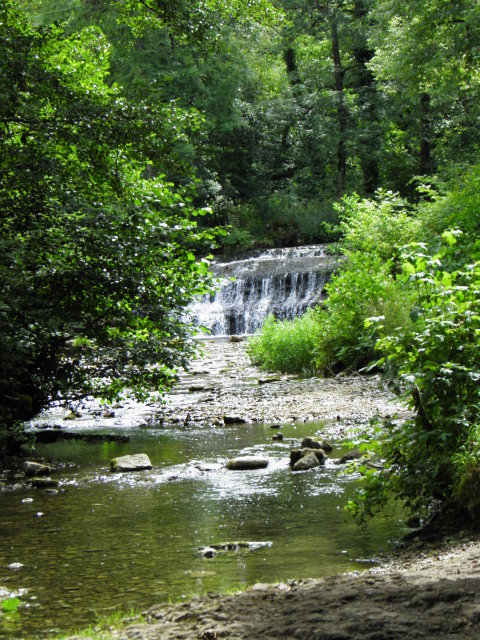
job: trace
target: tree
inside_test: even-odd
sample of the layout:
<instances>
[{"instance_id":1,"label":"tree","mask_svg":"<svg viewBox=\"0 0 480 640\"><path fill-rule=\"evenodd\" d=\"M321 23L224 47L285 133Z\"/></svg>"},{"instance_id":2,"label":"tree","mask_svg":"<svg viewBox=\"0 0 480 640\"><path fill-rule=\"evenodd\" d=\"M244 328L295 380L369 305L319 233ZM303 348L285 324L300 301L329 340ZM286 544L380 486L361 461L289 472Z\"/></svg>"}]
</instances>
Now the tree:
<instances>
[{"instance_id":1,"label":"tree","mask_svg":"<svg viewBox=\"0 0 480 640\"><path fill-rule=\"evenodd\" d=\"M0 78L0 266L2 287L0 294L0 350L1 432L8 443L14 421L27 419L59 397L70 399L95 393L111 400L126 388L139 398L151 390L163 391L172 382L177 367L186 363L194 348L191 328L183 319L184 307L193 296L209 289L208 261L196 259L196 253L213 245L215 232L198 230L195 217L202 212L191 208L192 186L176 188L162 176L147 178L149 158L160 156L187 126L198 126L198 117L173 106L130 104L115 85L107 85L109 45L99 28L90 28L67 36L59 26L33 28L11 0L6 0L0 10L1 69Z\"/></svg>"},{"instance_id":2,"label":"tree","mask_svg":"<svg viewBox=\"0 0 480 640\"><path fill-rule=\"evenodd\" d=\"M424 2L417 1L377 0L373 13L375 22L369 44L375 52L369 65L385 98L383 125L386 153L382 178L391 186L404 190L409 175L430 175L437 171L444 171L450 163L474 161L479 140L477 127L479 86L477 51L480 40L480 14L478 2L431 0Z\"/></svg>"}]
</instances>

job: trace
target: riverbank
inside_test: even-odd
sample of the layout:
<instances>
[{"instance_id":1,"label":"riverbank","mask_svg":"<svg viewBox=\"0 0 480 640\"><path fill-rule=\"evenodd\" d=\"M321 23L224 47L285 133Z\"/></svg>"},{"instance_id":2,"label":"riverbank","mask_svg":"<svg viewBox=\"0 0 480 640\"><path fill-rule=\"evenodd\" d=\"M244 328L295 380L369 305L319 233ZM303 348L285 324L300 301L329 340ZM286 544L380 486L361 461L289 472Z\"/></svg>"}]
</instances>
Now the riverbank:
<instances>
[{"instance_id":1,"label":"riverbank","mask_svg":"<svg viewBox=\"0 0 480 640\"><path fill-rule=\"evenodd\" d=\"M258 584L243 593L225 596L213 594L181 604L153 606L146 614L147 622L128 626L113 636L121 640L206 640L225 638L229 640L265 639L272 640L286 639L359 640L474 639L480 636L480 539L447 541L438 546L413 546L386 565L358 574L339 575L320 580L292 581L274 585Z\"/></svg>"},{"instance_id":2,"label":"riverbank","mask_svg":"<svg viewBox=\"0 0 480 640\"><path fill-rule=\"evenodd\" d=\"M247 423L263 422L267 423L324 420L333 422L328 428L336 438L343 435L349 426L367 423L372 417L405 416L409 413L382 384L379 376L342 375L334 378L302 377L291 375L264 373L252 364L248 356L246 342L232 342L222 340L208 340L203 343L204 357L192 363L191 369L181 375L179 383L167 398L167 403L162 410L162 418L166 424L179 422L223 424L226 418L236 417Z\"/></svg>"}]
</instances>

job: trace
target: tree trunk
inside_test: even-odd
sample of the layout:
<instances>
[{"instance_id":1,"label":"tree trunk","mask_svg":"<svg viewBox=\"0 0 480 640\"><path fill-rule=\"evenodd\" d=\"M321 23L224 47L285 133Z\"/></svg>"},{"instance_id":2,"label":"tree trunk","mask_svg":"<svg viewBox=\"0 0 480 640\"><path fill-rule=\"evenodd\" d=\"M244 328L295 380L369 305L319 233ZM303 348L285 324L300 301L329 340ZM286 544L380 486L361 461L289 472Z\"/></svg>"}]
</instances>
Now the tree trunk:
<instances>
[{"instance_id":1,"label":"tree trunk","mask_svg":"<svg viewBox=\"0 0 480 640\"><path fill-rule=\"evenodd\" d=\"M433 163L431 154L432 148L431 135L432 137L431 124L430 103L431 101L429 93L423 93L420 98L420 175L428 175L432 173L433 169Z\"/></svg>"},{"instance_id":2,"label":"tree trunk","mask_svg":"<svg viewBox=\"0 0 480 640\"><path fill-rule=\"evenodd\" d=\"M379 186L379 173L378 162L374 146L377 136L373 135L376 121L375 106L377 102L376 89L373 75L367 65L373 57L374 51L367 46L365 31L361 22L368 12L365 0L354 0L354 15L357 22L361 26L357 44L354 48L353 52L358 68L358 100L362 118L368 122L368 128L365 139L361 141L359 151L359 160L362 171L364 191L368 195L372 195Z\"/></svg>"},{"instance_id":3,"label":"tree trunk","mask_svg":"<svg viewBox=\"0 0 480 640\"><path fill-rule=\"evenodd\" d=\"M346 181L347 158L346 141L347 119L347 109L345 104L344 87L344 70L342 66L340 52L338 30L336 16L333 11L330 17L330 27L332 50L332 55L334 66L334 72L335 88L337 96L338 139L337 154L337 194L339 198L345 193Z\"/></svg>"}]
</instances>

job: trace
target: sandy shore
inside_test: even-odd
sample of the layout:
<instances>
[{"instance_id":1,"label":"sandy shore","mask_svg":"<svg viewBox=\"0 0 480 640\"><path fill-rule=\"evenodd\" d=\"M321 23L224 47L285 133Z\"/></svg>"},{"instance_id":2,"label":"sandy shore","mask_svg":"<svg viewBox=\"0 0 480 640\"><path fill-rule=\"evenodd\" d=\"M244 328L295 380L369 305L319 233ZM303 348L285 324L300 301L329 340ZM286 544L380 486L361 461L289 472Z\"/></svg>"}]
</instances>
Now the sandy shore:
<instances>
[{"instance_id":1,"label":"sandy shore","mask_svg":"<svg viewBox=\"0 0 480 640\"><path fill-rule=\"evenodd\" d=\"M121 640L206 640L220 638L231 640L263 639L376 640L452 639L463 640L480 638L480 541L475 540L445 544L439 549L411 550L402 557L382 567L358 574L341 575L321 580L295 581L274 585L259 584L245 592L226 596L214 594L177 605L161 605L148 610L148 623L129 626L120 635Z\"/></svg>"}]
</instances>

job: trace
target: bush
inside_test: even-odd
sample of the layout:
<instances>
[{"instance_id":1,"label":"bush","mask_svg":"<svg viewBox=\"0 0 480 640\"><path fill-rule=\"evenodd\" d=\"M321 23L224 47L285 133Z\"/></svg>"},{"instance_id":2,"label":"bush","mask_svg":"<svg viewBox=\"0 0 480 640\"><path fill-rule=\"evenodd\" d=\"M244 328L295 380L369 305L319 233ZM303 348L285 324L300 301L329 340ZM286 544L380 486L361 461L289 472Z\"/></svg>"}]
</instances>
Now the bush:
<instances>
[{"instance_id":1,"label":"bush","mask_svg":"<svg viewBox=\"0 0 480 640\"><path fill-rule=\"evenodd\" d=\"M391 493L413 511L426 513L433 501L440 501L444 507L474 517L480 512L480 432L479 428L480 406L480 296L480 264L466 265L461 271L449 272L444 265L450 250L446 248L431 256L424 245L415 245L404 255L403 278L416 293L416 300L411 312L413 328L403 327L391 333L376 319L377 329L382 334L377 347L383 355L382 361L390 364L398 373L400 394L407 399L414 413L414 417L402 424L387 423L379 444L384 463L383 471L364 470L362 489L356 501L349 507L363 519L385 505ZM454 233L445 233L444 238L451 245L455 243Z\"/></svg>"},{"instance_id":2,"label":"bush","mask_svg":"<svg viewBox=\"0 0 480 640\"><path fill-rule=\"evenodd\" d=\"M273 315L268 317L262 328L248 343L248 352L253 362L268 370L276 370L288 373L313 373L315 365L314 349L318 339L319 327L316 311L310 310L304 315L291 321L277 321Z\"/></svg>"}]
</instances>

